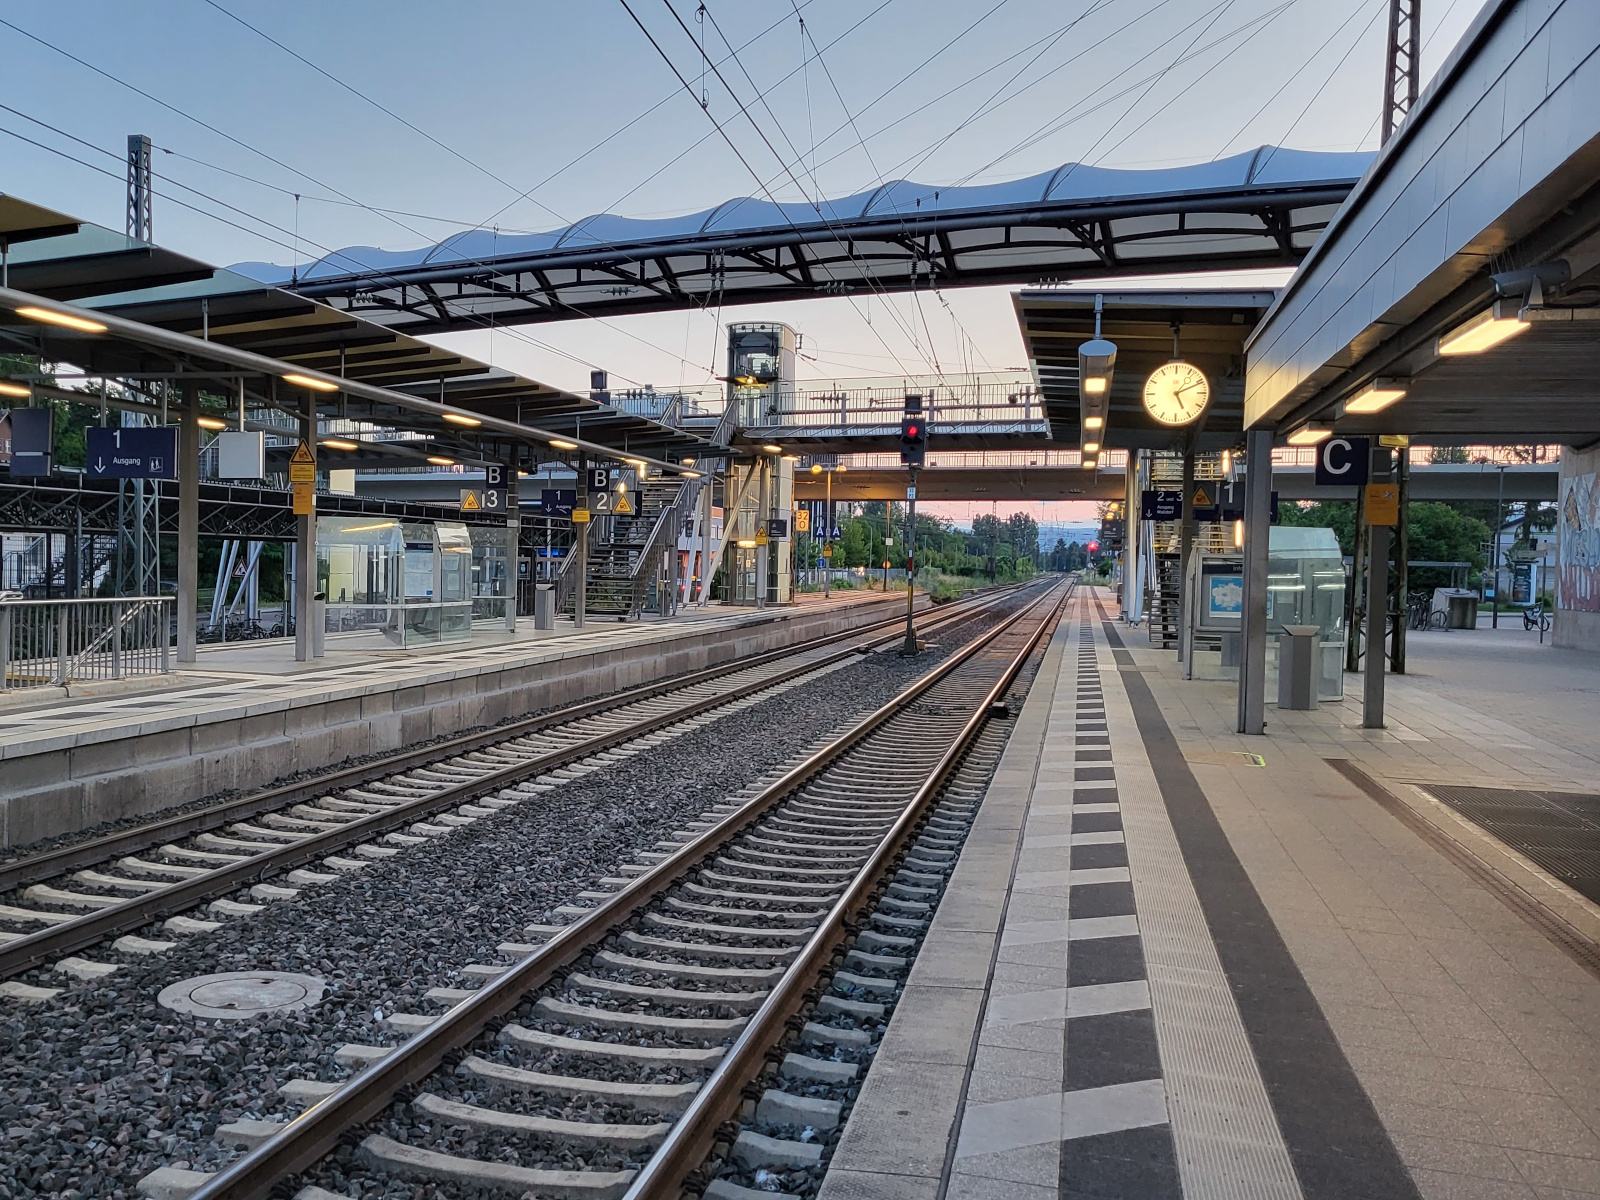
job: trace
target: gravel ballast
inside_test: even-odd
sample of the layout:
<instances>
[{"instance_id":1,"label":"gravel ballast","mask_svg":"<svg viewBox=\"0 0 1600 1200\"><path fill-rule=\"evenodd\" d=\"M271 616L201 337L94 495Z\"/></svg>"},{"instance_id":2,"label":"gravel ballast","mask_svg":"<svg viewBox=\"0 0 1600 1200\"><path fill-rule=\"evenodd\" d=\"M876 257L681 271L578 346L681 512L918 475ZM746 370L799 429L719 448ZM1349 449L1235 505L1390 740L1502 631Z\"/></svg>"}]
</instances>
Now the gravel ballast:
<instances>
[{"instance_id":1,"label":"gravel ballast","mask_svg":"<svg viewBox=\"0 0 1600 1200\"><path fill-rule=\"evenodd\" d=\"M384 1014L442 1012L424 993L435 987L471 987L460 967L501 961L496 945L523 940L521 930L743 786L787 762L812 741L882 703L993 618L977 618L937 634L938 645L913 661L886 652L862 657L711 723L335 881L305 886L298 898L184 939L166 953L140 957L97 946L83 956L124 966L108 979L74 984L55 971L36 971L22 978L29 983L69 990L41 1005L0 1000L0 1200L18 1197L133 1197L137 1180L161 1165L212 1171L237 1154L212 1140L218 1125L243 1119L286 1118L298 1110L274 1094L290 1078L340 1080L349 1074L332 1056L342 1043L394 1044L404 1039L381 1021ZM154 1005L163 986L194 976L250 969L318 975L330 985L326 999L304 1011L240 1021L201 1021ZM456 1195L453 1189L393 1181L379 1196ZM585 1106L532 1106L523 1111L578 1116ZM151 926L144 937L172 938Z\"/></svg>"}]
</instances>

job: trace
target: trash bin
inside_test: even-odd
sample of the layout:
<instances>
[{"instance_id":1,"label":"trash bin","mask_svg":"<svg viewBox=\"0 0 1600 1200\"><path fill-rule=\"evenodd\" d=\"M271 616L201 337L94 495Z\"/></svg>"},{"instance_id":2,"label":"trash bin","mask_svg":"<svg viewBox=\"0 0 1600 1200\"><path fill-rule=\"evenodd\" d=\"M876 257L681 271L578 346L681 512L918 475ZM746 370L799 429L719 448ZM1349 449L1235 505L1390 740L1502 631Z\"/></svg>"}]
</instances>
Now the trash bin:
<instances>
[{"instance_id":1,"label":"trash bin","mask_svg":"<svg viewBox=\"0 0 1600 1200\"><path fill-rule=\"evenodd\" d=\"M1278 708L1294 710L1309 710L1318 708L1318 656L1321 631L1317 625L1284 625L1279 638L1278 669Z\"/></svg>"},{"instance_id":2,"label":"trash bin","mask_svg":"<svg viewBox=\"0 0 1600 1200\"><path fill-rule=\"evenodd\" d=\"M555 588L553 584L541 583L535 586L534 606L535 628L539 630L552 630L555 624Z\"/></svg>"},{"instance_id":3,"label":"trash bin","mask_svg":"<svg viewBox=\"0 0 1600 1200\"><path fill-rule=\"evenodd\" d=\"M1446 626L1450 629L1475 629L1477 622L1478 598L1476 593L1467 589L1443 588L1435 590L1431 611L1443 611L1447 613Z\"/></svg>"},{"instance_id":4,"label":"trash bin","mask_svg":"<svg viewBox=\"0 0 1600 1200\"><path fill-rule=\"evenodd\" d=\"M327 593L317 592L313 594L311 609L310 652L313 658L324 656L326 625Z\"/></svg>"}]
</instances>

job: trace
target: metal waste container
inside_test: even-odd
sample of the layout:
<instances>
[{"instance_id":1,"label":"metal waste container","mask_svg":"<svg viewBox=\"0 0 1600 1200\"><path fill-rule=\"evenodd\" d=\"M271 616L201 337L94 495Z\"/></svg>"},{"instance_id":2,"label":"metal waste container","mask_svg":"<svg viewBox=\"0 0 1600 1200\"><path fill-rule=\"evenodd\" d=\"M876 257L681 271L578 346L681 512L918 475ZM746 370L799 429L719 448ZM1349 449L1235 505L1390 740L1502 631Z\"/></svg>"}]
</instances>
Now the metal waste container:
<instances>
[{"instance_id":1,"label":"metal waste container","mask_svg":"<svg viewBox=\"0 0 1600 1200\"><path fill-rule=\"evenodd\" d=\"M1279 709L1308 710L1318 708L1318 659L1321 630L1317 625L1284 625L1279 636L1278 648L1278 705Z\"/></svg>"},{"instance_id":2,"label":"metal waste container","mask_svg":"<svg viewBox=\"0 0 1600 1200\"><path fill-rule=\"evenodd\" d=\"M535 585L534 607L535 629L540 630L553 630L555 623L555 588L553 584L543 583Z\"/></svg>"},{"instance_id":3,"label":"metal waste container","mask_svg":"<svg viewBox=\"0 0 1600 1200\"><path fill-rule=\"evenodd\" d=\"M325 647L327 596L325 592L315 592L313 596L311 606L310 649L311 658L324 657Z\"/></svg>"}]
</instances>

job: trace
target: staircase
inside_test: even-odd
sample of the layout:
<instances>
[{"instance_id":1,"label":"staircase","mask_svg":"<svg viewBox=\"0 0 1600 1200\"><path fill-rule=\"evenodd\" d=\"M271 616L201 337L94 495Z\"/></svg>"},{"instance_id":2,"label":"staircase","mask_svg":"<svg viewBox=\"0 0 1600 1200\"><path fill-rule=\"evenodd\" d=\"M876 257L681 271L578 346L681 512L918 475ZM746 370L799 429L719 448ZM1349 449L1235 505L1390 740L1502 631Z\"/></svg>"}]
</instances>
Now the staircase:
<instances>
[{"instance_id":1,"label":"staircase","mask_svg":"<svg viewBox=\"0 0 1600 1200\"><path fill-rule=\"evenodd\" d=\"M677 550L677 533L698 498L703 480L661 479L645 481L638 493L640 503L636 514L611 516L609 530L604 538L595 538L593 525L588 553L588 576L585 613L594 616L613 616L623 620L636 618L645 610L661 568L663 554ZM576 553L566 556L556 585L559 612L573 613L576 601Z\"/></svg>"},{"instance_id":2,"label":"staircase","mask_svg":"<svg viewBox=\"0 0 1600 1200\"><path fill-rule=\"evenodd\" d=\"M6 552L0 565L0 590L20 592L30 598L44 598L51 594L65 594L72 582L68 577L71 564L70 538L58 538L52 554L46 537L37 536L21 550ZM83 560L78 567L85 578L96 585L116 553L116 539L102 536L97 538L84 537L78 545Z\"/></svg>"}]
</instances>

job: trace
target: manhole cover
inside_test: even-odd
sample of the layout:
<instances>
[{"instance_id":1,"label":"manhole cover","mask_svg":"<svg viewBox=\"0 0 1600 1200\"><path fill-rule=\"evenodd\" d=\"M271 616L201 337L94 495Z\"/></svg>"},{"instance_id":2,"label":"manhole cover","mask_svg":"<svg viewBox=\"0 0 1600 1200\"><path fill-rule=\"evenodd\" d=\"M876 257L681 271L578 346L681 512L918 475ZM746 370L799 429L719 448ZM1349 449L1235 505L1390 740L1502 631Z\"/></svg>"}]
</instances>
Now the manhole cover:
<instances>
[{"instance_id":1,"label":"manhole cover","mask_svg":"<svg viewBox=\"0 0 1600 1200\"><path fill-rule=\"evenodd\" d=\"M320 1000L326 991L326 982L313 976L271 971L221 973L188 979L168 986L158 994L158 1003L172 1010L212 1019L249 1019L266 1013L300 1010Z\"/></svg>"}]
</instances>

